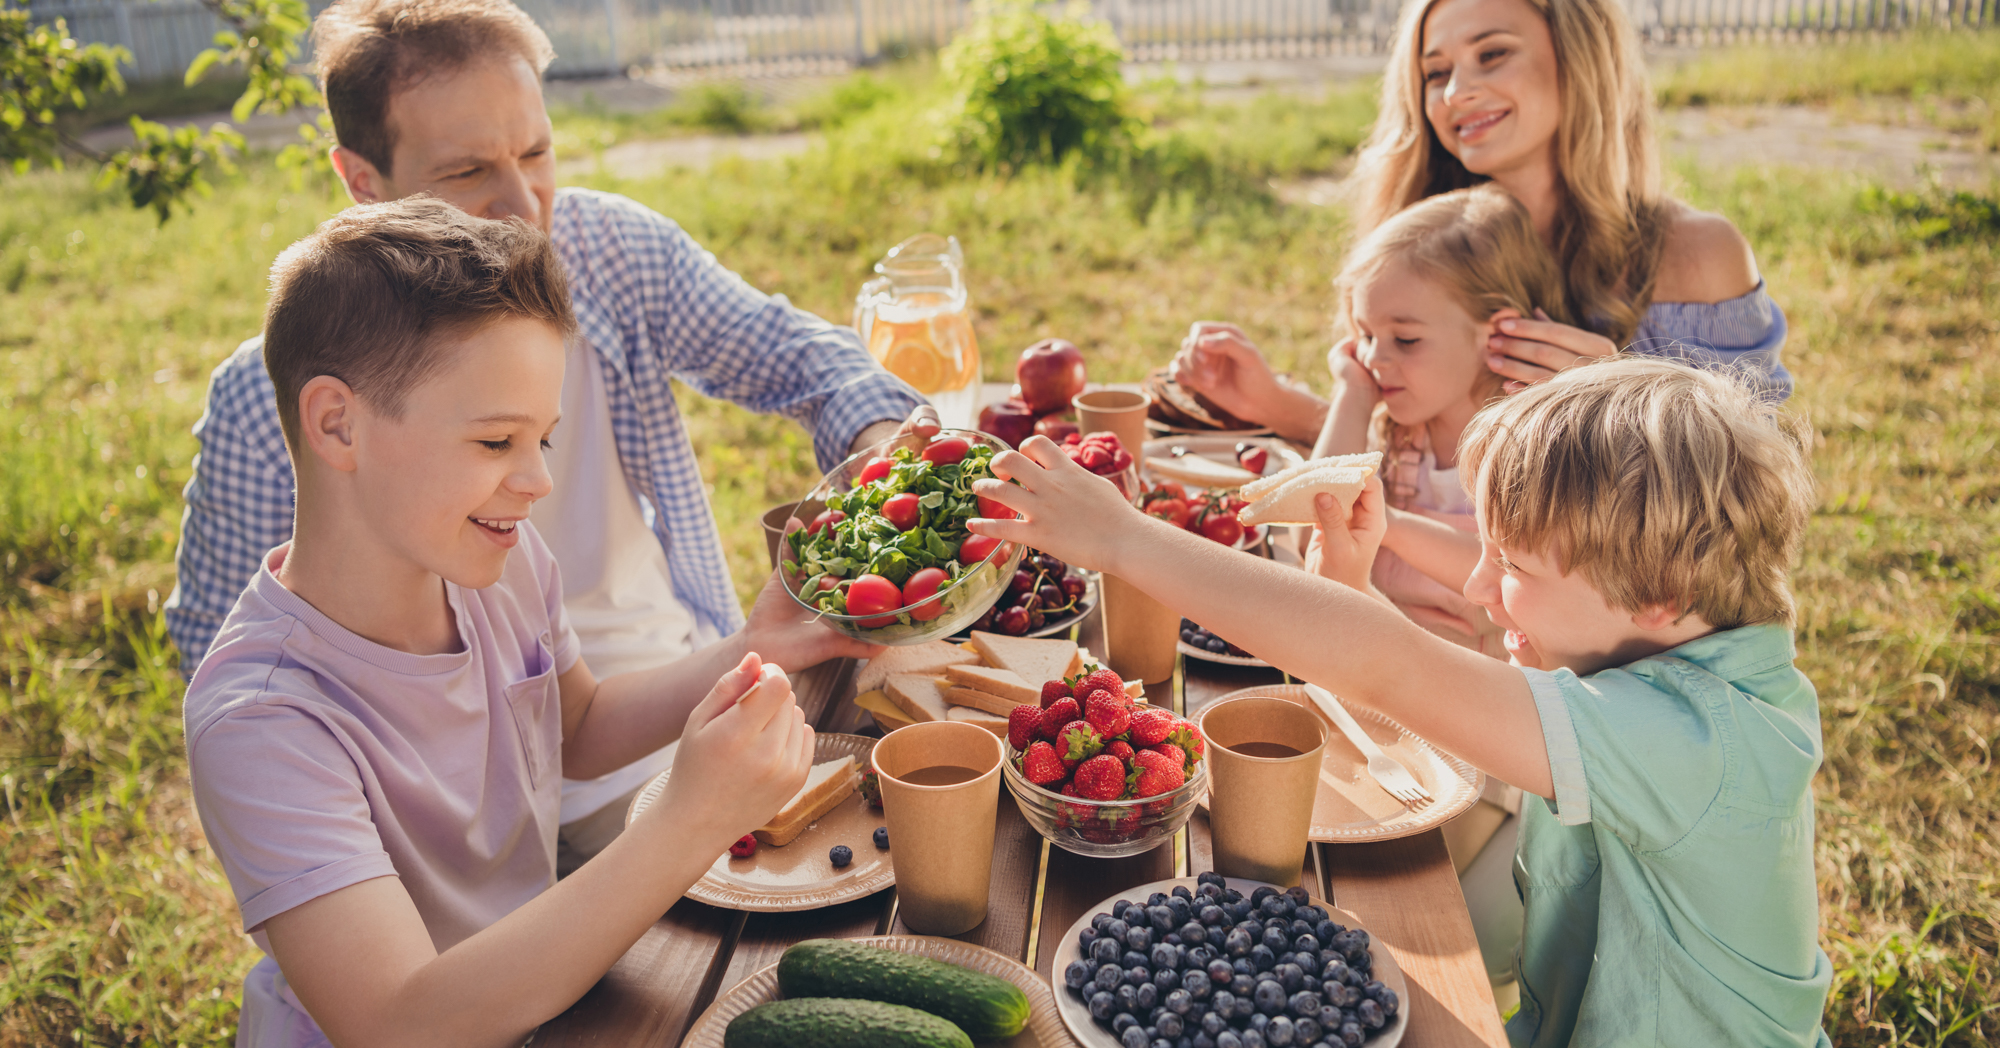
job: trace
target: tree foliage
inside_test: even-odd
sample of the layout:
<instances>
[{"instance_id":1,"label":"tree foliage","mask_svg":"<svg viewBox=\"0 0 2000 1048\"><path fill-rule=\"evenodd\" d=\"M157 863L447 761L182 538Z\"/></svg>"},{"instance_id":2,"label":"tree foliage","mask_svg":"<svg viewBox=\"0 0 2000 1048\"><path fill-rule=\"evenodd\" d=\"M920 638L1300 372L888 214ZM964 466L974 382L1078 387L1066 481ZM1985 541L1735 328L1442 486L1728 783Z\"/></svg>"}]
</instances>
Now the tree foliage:
<instances>
[{"instance_id":1,"label":"tree foliage","mask_svg":"<svg viewBox=\"0 0 2000 1048\"><path fill-rule=\"evenodd\" d=\"M242 137L220 122L205 130L189 127L173 128L135 116L131 120L133 145L106 155L67 135L58 121L61 112L82 110L93 96L125 91L117 63L132 60L125 48L75 42L62 19L37 27L27 10L0 0L0 158L22 171L37 163L61 166L68 158L81 157L100 166L102 187L119 186L135 207L151 208L163 223L193 196L209 192L208 172L231 170L231 159L245 147ZM232 118L240 122L254 113L282 113L319 104L319 93L309 77L296 69L302 40L311 25L306 0L201 0L226 26L190 65L184 78L190 86L219 66L241 67L248 82L233 108ZM285 148L279 162L299 174L324 162L325 119L300 125L301 141Z\"/></svg>"},{"instance_id":2,"label":"tree foliage","mask_svg":"<svg viewBox=\"0 0 2000 1048\"><path fill-rule=\"evenodd\" d=\"M1122 78L1123 49L1108 25L1087 18L1084 10L1073 9L1051 16L1027 0L996 0L983 8L974 24L944 49L940 62L952 91L953 131L961 157L985 168L1017 167L1037 163L1061 163L1074 152L1093 164L1120 157L1129 147L1137 127L1128 112L1128 90Z\"/></svg>"}]
</instances>

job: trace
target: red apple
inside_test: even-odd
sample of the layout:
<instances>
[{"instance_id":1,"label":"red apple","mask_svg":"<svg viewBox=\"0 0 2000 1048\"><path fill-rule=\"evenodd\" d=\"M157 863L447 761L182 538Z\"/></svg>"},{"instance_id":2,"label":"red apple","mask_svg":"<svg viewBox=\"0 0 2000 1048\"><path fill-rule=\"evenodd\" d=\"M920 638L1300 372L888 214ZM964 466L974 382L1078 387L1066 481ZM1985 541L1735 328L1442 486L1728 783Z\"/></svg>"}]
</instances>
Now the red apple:
<instances>
[{"instance_id":1,"label":"red apple","mask_svg":"<svg viewBox=\"0 0 2000 1048\"><path fill-rule=\"evenodd\" d=\"M1033 432L1060 443L1069 435L1080 432L1077 423L1068 418L1061 412L1053 412L1040 417L1034 422Z\"/></svg>"},{"instance_id":2,"label":"red apple","mask_svg":"<svg viewBox=\"0 0 2000 1048\"><path fill-rule=\"evenodd\" d=\"M1024 400L1031 411L1038 415L1069 408L1072 398L1084 390L1086 381L1085 367L1081 351L1073 344L1063 339L1045 339L1023 350L1017 361L1016 376Z\"/></svg>"},{"instance_id":3,"label":"red apple","mask_svg":"<svg viewBox=\"0 0 2000 1048\"><path fill-rule=\"evenodd\" d=\"M1018 447L1028 436L1033 434L1036 421L1035 415L1019 400L1011 399L1003 402L990 404L981 410L978 423L978 429L1003 441L1011 447Z\"/></svg>"}]
</instances>

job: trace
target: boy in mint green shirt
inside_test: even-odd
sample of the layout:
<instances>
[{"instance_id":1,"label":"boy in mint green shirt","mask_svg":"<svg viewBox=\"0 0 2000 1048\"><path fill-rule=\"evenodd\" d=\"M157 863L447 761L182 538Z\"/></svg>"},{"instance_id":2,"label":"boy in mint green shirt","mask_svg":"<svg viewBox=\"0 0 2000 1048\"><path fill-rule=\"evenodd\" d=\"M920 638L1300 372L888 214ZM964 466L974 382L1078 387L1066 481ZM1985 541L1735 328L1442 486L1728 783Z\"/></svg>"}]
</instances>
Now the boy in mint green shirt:
<instances>
[{"instance_id":1,"label":"boy in mint green shirt","mask_svg":"<svg viewBox=\"0 0 2000 1048\"><path fill-rule=\"evenodd\" d=\"M1019 519L974 521L972 529L1125 578L1250 654L1375 710L1528 793L1515 871L1526 914L1518 966L1523 1001L1507 1032L1515 1045L1827 1045L1820 1023L1832 970L1818 943L1810 783L1822 757L1815 692L1792 664L1793 603L1785 579L1810 511L1812 486L1801 426L1723 376L1665 362L1626 358L1577 368L1485 408L1464 431L1459 460L1477 506L1478 545L1400 535L1396 551L1433 578L1466 578L1465 594L1506 631L1507 665L1437 638L1401 616L1367 581L1387 524L1378 477L1347 507L1328 492L1317 496L1318 525L1305 573L1233 551L1142 514L1040 437L993 461L1001 480L980 482L977 493L1013 508Z\"/></svg>"}]
</instances>

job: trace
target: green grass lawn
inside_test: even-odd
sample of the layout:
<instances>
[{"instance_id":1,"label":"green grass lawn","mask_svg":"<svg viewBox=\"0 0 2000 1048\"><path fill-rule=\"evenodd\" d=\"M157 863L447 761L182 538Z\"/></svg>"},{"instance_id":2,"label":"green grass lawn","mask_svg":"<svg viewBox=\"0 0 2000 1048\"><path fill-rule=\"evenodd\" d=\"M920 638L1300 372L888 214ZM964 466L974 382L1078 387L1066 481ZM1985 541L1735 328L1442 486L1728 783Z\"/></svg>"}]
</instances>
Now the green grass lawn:
<instances>
[{"instance_id":1,"label":"green grass lawn","mask_svg":"<svg viewBox=\"0 0 2000 1048\"><path fill-rule=\"evenodd\" d=\"M192 214L162 228L67 172L0 177L0 429L8 455L0 479L1 788L11 826L0 852L0 1045L230 1043L241 975L255 957L189 803L178 716L181 685L159 622L207 372L257 326L271 258L341 203L323 187L295 189L266 163L253 162ZM1990 982L2000 935L1991 748L2000 735L2000 232L1984 219L1925 226L1910 214L1943 201L1884 199L1845 175L1759 168L1723 175L1676 171L1676 191L1742 226L1794 328L1786 356L1800 384L1792 406L1814 422L1821 501L1798 573L1801 665L1822 690L1827 762L1818 784L1823 939L1840 975L1826 1019L1837 1044L1987 1044L2000 1033ZM1080 343L1098 380L1134 379L1171 353L1188 321L1205 316L1242 322L1283 366L1322 382L1330 293L1345 223L1337 210L1280 204L1263 184L1334 169L1369 119L1363 91L1336 89L1322 99L1261 99L1247 111L1154 94L1145 103L1218 173L1207 192L1159 197L1055 170L1000 177L943 173L909 159L913 121L895 107L924 89L890 75L872 103L828 105L829 146L802 157L595 185L627 193L673 216L751 282L843 322L862 275L887 246L921 229L955 233L966 246L988 379L1004 378L1016 350L1048 334ZM810 449L796 428L684 395L739 587L748 593L766 556L752 517L813 481ZM625 133L602 116L565 115L565 141L604 142ZM1763 62L1829 62L1816 51L1748 52ZM1852 99L1870 83L1849 82L1816 101Z\"/></svg>"}]
</instances>

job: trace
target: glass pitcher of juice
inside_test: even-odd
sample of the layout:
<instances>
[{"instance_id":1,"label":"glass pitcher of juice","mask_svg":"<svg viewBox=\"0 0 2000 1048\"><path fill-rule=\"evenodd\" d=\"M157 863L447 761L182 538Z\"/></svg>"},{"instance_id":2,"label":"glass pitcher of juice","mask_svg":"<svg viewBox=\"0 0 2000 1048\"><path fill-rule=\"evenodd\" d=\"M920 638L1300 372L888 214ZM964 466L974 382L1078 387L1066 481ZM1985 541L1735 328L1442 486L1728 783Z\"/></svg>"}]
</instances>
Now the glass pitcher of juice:
<instances>
[{"instance_id":1,"label":"glass pitcher of juice","mask_svg":"<svg viewBox=\"0 0 2000 1048\"><path fill-rule=\"evenodd\" d=\"M956 238L926 233L911 237L890 250L874 268L878 276L864 284L856 300L854 325L875 360L928 398L937 409L944 427L972 429L978 407L981 362L970 317L962 251Z\"/></svg>"}]
</instances>

